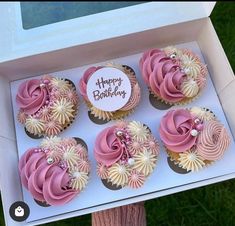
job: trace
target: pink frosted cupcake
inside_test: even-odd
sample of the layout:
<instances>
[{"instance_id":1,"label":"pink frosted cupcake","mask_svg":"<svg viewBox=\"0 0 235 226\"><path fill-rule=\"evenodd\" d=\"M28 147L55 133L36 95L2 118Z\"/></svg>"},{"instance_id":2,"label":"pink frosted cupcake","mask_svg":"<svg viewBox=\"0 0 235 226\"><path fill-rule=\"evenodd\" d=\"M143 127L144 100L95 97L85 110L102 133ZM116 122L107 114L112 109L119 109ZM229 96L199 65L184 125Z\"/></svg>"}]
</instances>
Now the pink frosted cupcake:
<instances>
[{"instance_id":1,"label":"pink frosted cupcake","mask_svg":"<svg viewBox=\"0 0 235 226\"><path fill-rule=\"evenodd\" d=\"M84 73L83 77L79 80L79 89L89 110L90 118L95 122L100 123L122 118L130 114L137 106L141 98L141 94L140 87L136 78L135 73L133 69L126 65L122 65L111 63L104 66L92 67L87 69ZM88 93L94 87L93 95L94 93L94 97ZM88 86L94 81L94 86ZM116 106L117 105L113 103L120 103L120 105ZM112 102L112 105L109 104Z\"/></svg>"},{"instance_id":2,"label":"pink frosted cupcake","mask_svg":"<svg viewBox=\"0 0 235 226\"><path fill-rule=\"evenodd\" d=\"M187 49L179 49L175 47L171 46L164 49L153 49L145 52L141 58L139 64L142 75L144 81L147 85L151 93L158 99L167 104L172 105L189 103L198 96L206 84L206 80L207 72L206 66L202 63L199 57L191 51Z\"/></svg>"},{"instance_id":3,"label":"pink frosted cupcake","mask_svg":"<svg viewBox=\"0 0 235 226\"><path fill-rule=\"evenodd\" d=\"M26 131L31 137L52 136L57 135L71 124L76 116L78 107L79 101L74 84L69 80L56 77L48 75L44 75L41 79L31 79L24 82L20 85L16 97L16 102L20 109L17 117L19 122L24 125Z\"/></svg>"},{"instance_id":4,"label":"pink frosted cupcake","mask_svg":"<svg viewBox=\"0 0 235 226\"><path fill-rule=\"evenodd\" d=\"M22 184L31 194L37 203L49 205L53 206L60 205L67 203L76 197L86 186L89 178L90 166L88 159L87 149L86 145L75 138L66 138L62 139L57 137L43 139L40 147L27 150L20 159L19 164L19 172Z\"/></svg>"},{"instance_id":5,"label":"pink frosted cupcake","mask_svg":"<svg viewBox=\"0 0 235 226\"><path fill-rule=\"evenodd\" d=\"M159 130L161 139L171 160L172 161L181 168L187 171L197 171L201 169L205 166L213 162L222 158L230 143L230 137L225 127L218 121L213 113L208 109L196 107L192 107L191 109L180 109L168 111L161 121Z\"/></svg>"},{"instance_id":6,"label":"pink frosted cupcake","mask_svg":"<svg viewBox=\"0 0 235 226\"><path fill-rule=\"evenodd\" d=\"M159 153L159 146L148 127L136 121L127 122L121 121L114 125L103 130L97 137L95 142L94 155L98 163L97 168L97 174L102 180L105 186L111 189L121 188L127 186L131 188L139 188L143 186L146 179L153 171L155 167Z\"/></svg>"}]
</instances>

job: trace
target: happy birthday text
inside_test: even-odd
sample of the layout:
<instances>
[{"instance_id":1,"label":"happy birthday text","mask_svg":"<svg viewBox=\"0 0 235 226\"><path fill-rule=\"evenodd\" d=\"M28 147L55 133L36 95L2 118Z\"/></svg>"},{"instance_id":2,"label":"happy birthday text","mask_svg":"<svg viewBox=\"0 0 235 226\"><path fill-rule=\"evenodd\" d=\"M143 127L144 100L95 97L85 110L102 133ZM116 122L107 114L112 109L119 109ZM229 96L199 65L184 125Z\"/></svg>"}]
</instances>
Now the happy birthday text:
<instances>
[{"instance_id":1,"label":"happy birthday text","mask_svg":"<svg viewBox=\"0 0 235 226\"><path fill-rule=\"evenodd\" d=\"M97 101L101 99L110 97L119 96L124 99L126 95L127 94L125 90L120 90L120 86L122 85L123 80L119 77L120 78L108 79L104 79L102 76L101 78L97 80L96 85L99 88L93 92L94 101L95 100Z\"/></svg>"}]
</instances>

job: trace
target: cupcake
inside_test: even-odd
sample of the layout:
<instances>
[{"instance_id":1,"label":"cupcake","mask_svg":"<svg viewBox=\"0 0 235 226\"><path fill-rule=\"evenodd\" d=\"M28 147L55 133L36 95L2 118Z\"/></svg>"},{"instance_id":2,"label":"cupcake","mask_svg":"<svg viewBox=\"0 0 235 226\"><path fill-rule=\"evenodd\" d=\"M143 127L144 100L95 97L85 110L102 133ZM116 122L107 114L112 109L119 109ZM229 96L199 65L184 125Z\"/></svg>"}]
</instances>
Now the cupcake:
<instances>
[{"instance_id":1,"label":"cupcake","mask_svg":"<svg viewBox=\"0 0 235 226\"><path fill-rule=\"evenodd\" d=\"M140 59L139 64L142 75L144 81L148 87L150 92L154 97L163 102L169 105L185 104L190 102L194 100L199 95L206 84L207 70L206 65L203 64L198 56L189 49L180 49L172 46L161 49L152 49L144 53Z\"/></svg>"},{"instance_id":2,"label":"cupcake","mask_svg":"<svg viewBox=\"0 0 235 226\"><path fill-rule=\"evenodd\" d=\"M97 173L106 187L114 190L118 188L122 188L126 186L135 189L142 187L144 185L145 181L153 171L155 167L159 153L159 145L158 143L147 126L136 121L124 122L126 121L121 121L112 126L107 128L98 134L95 142L94 155L97 162Z\"/></svg>"},{"instance_id":3,"label":"cupcake","mask_svg":"<svg viewBox=\"0 0 235 226\"><path fill-rule=\"evenodd\" d=\"M141 93L140 88L133 69L126 65L119 65L112 63L110 63L104 66L92 67L87 69L82 77L79 82L79 88L80 92L83 97L86 104L88 106L90 119L94 122L99 124L105 123L112 120L120 119L130 114L135 109L139 102Z\"/></svg>"},{"instance_id":4,"label":"cupcake","mask_svg":"<svg viewBox=\"0 0 235 226\"><path fill-rule=\"evenodd\" d=\"M26 133L30 136L36 138L43 136L54 136L58 134L70 125L73 121L77 113L78 106L79 104L79 100L74 84L69 80L48 75L44 75L41 79L32 79L25 81L19 86L18 91L16 97L16 102L19 108L19 111L17 117L19 122L25 126Z\"/></svg>"},{"instance_id":5,"label":"cupcake","mask_svg":"<svg viewBox=\"0 0 235 226\"><path fill-rule=\"evenodd\" d=\"M226 129L221 122L218 121L212 111L205 108L193 107L189 109L180 109L168 111L161 121L159 130L161 139L165 147L171 161L173 161L178 167L186 170L187 172L192 171L197 171L210 164L222 158L230 143L230 137Z\"/></svg>"},{"instance_id":6,"label":"cupcake","mask_svg":"<svg viewBox=\"0 0 235 226\"><path fill-rule=\"evenodd\" d=\"M63 138L55 137L46 138L42 140L40 147L35 148L31 148L25 152L19 161L19 172L22 184L31 194L34 199L38 203L54 206L58 205L62 205L69 202L77 196L86 186L88 181L90 169L90 164L88 160L87 146L80 139L74 138Z\"/></svg>"}]
</instances>

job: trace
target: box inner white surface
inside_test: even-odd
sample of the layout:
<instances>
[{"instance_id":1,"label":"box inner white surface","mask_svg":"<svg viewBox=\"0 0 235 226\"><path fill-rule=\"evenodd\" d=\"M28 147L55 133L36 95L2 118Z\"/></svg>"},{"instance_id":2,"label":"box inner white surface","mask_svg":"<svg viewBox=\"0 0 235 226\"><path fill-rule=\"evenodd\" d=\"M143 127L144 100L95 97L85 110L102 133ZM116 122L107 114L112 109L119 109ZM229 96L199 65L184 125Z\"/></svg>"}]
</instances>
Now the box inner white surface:
<instances>
[{"instance_id":1,"label":"box inner white surface","mask_svg":"<svg viewBox=\"0 0 235 226\"><path fill-rule=\"evenodd\" d=\"M154 171L147 180L142 188L135 190L128 188L124 188L117 191L112 191L106 188L96 174L96 162L93 156L93 147L95 139L98 133L105 128L112 125L115 122L110 122L104 125L97 125L90 121L85 103L81 101L78 116L72 125L66 130L59 135L62 137L80 137L85 140L89 148L89 156L92 166L90 179L88 184L84 191L72 201L65 205L57 207L41 207L36 204L28 191L23 188L23 194L24 200L29 206L31 211L28 222L64 213L83 209L116 201L126 199L144 194L199 181L235 172L235 160L234 143L233 138L229 148L221 160L216 162L212 165L207 167L199 172L186 174L185 175L176 173L169 168L167 161L167 156L161 144L161 153L156 167ZM111 59L107 62L114 61L112 62L128 65L134 69L138 80L140 84L142 93L142 98L140 103L135 112L126 118L128 120L137 120L148 125L152 131L153 135L160 141L158 130L160 119L168 110L156 110L150 103L148 97L148 91L146 86L143 81L139 70L138 63L142 53L115 59ZM224 114L217 95L209 75L208 78L208 83L202 94L197 100L190 104L185 106L172 107L171 109L176 108L195 106L199 106L208 108L212 110L220 121L224 124L226 128L230 131ZM18 109L15 102L15 98L18 87L23 80L18 80L11 83L12 102L13 106L18 152L20 157L29 147L37 147L41 140L35 140L30 138L25 134L23 126L16 119ZM103 63L94 64L62 71L51 73L56 76L67 78L73 81L77 85L79 80L85 71L89 66L100 65L105 64ZM182 44L177 46L192 49L204 61L199 47L196 42Z\"/></svg>"}]
</instances>

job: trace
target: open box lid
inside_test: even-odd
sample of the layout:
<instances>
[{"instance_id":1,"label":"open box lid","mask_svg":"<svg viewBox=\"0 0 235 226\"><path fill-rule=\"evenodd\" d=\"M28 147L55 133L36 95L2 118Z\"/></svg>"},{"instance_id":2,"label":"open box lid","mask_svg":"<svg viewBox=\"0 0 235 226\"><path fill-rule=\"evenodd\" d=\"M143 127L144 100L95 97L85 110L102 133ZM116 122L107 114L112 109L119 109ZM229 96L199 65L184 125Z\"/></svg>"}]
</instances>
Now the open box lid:
<instances>
[{"instance_id":1,"label":"open box lid","mask_svg":"<svg viewBox=\"0 0 235 226\"><path fill-rule=\"evenodd\" d=\"M21 8L22 6L20 2L7 2L1 3L0 12L0 27L1 31L0 42L0 63L38 54L89 43L107 39L164 26L194 20L210 16L216 2L137 2L127 7L128 2L120 3L120 6L116 9L93 14L50 24L29 29L24 29L23 26ZM94 4L86 2L82 4ZM39 10L36 11L31 13L38 13ZM104 5L104 2L99 3Z\"/></svg>"}]
</instances>

